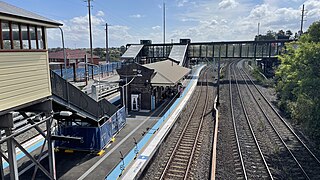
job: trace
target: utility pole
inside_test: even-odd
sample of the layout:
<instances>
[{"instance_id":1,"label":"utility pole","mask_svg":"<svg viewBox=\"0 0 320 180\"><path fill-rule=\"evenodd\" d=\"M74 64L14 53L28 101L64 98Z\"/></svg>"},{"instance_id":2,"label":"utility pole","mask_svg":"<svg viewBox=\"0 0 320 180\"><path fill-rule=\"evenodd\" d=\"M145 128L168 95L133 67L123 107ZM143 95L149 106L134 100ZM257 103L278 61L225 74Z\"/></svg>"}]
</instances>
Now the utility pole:
<instances>
[{"instance_id":1,"label":"utility pole","mask_svg":"<svg viewBox=\"0 0 320 180\"><path fill-rule=\"evenodd\" d=\"M303 28L304 16L304 3L302 9L301 22L300 32L300 36L301 36L303 32Z\"/></svg>"},{"instance_id":2,"label":"utility pole","mask_svg":"<svg viewBox=\"0 0 320 180\"><path fill-rule=\"evenodd\" d=\"M91 57L90 59L90 63L94 63L93 60L93 56L92 41L92 34L91 19L91 0L87 0L88 4L89 21L89 27L90 41L90 53Z\"/></svg>"},{"instance_id":3,"label":"utility pole","mask_svg":"<svg viewBox=\"0 0 320 180\"><path fill-rule=\"evenodd\" d=\"M108 25L106 22L106 63L108 64L110 60L109 57L108 44Z\"/></svg>"},{"instance_id":4,"label":"utility pole","mask_svg":"<svg viewBox=\"0 0 320 180\"><path fill-rule=\"evenodd\" d=\"M163 2L163 44L165 44L165 22L166 24L165 19L165 2Z\"/></svg>"}]
</instances>

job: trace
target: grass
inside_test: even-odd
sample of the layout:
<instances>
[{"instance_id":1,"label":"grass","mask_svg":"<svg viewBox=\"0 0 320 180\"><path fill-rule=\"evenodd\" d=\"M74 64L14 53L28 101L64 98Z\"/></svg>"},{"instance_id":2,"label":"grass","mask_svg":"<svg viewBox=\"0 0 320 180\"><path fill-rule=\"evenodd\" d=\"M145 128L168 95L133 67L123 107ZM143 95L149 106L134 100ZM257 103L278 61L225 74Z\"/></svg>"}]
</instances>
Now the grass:
<instances>
[{"instance_id":1,"label":"grass","mask_svg":"<svg viewBox=\"0 0 320 180\"><path fill-rule=\"evenodd\" d=\"M255 67L253 68L255 69L251 70L251 74L262 86L267 87L274 87L274 83L273 79L268 79L264 77L263 76L260 71L259 68Z\"/></svg>"}]
</instances>

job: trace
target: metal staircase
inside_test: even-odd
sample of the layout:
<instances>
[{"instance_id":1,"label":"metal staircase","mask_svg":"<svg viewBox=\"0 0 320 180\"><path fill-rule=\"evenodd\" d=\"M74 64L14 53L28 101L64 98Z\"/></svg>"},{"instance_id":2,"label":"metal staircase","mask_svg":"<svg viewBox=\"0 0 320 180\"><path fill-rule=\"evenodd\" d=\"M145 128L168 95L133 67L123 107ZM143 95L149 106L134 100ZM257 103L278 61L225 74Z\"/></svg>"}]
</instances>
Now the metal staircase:
<instances>
[{"instance_id":1,"label":"metal staircase","mask_svg":"<svg viewBox=\"0 0 320 180\"><path fill-rule=\"evenodd\" d=\"M51 71L50 73L51 81L52 97L55 107L55 102L59 109L60 110L71 110L77 113L76 115L90 119L97 122L105 118L108 118L118 111L117 107L108 101L104 99L97 101L93 99L85 93L61 77L55 72Z\"/></svg>"}]
</instances>

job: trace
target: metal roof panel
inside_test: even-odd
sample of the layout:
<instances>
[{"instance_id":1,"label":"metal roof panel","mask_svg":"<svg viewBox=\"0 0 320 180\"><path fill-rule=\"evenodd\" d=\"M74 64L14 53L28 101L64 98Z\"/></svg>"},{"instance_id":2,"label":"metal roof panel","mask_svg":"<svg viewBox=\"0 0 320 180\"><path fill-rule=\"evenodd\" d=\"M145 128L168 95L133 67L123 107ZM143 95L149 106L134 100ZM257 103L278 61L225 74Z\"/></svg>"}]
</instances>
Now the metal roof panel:
<instances>
[{"instance_id":1,"label":"metal roof panel","mask_svg":"<svg viewBox=\"0 0 320 180\"><path fill-rule=\"evenodd\" d=\"M173 45L173 46L169 55L169 58L179 62L181 64L183 61L184 60L187 49L187 46L189 45Z\"/></svg>"},{"instance_id":2,"label":"metal roof panel","mask_svg":"<svg viewBox=\"0 0 320 180\"><path fill-rule=\"evenodd\" d=\"M145 45L130 45L129 47L122 56L121 58L128 59L135 59L136 57L139 53L143 47Z\"/></svg>"}]
</instances>

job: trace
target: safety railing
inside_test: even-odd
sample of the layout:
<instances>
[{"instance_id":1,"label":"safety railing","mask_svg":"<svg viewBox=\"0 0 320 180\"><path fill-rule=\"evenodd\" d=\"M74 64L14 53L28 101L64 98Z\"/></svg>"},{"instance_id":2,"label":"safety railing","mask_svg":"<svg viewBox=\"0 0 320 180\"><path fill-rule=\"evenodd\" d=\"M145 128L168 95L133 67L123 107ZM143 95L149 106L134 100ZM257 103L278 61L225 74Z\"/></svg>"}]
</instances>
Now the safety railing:
<instances>
[{"instance_id":1,"label":"safety railing","mask_svg":"<svg viewBox=\"0 0 320 180\"><path fill-rule=\"evenodd\" d=\"M51 72L51 83L52 93L53 95L58 97L63 100L66 104L74 106L87 113L94 117L98 120L106 115L110 117L111 116L118 110L116 106L115 106L109 102L107 100L103 99L97 102L89 96L73 85L62 78L56 73L52 71Z\"/></svg>"}]
</instances>

